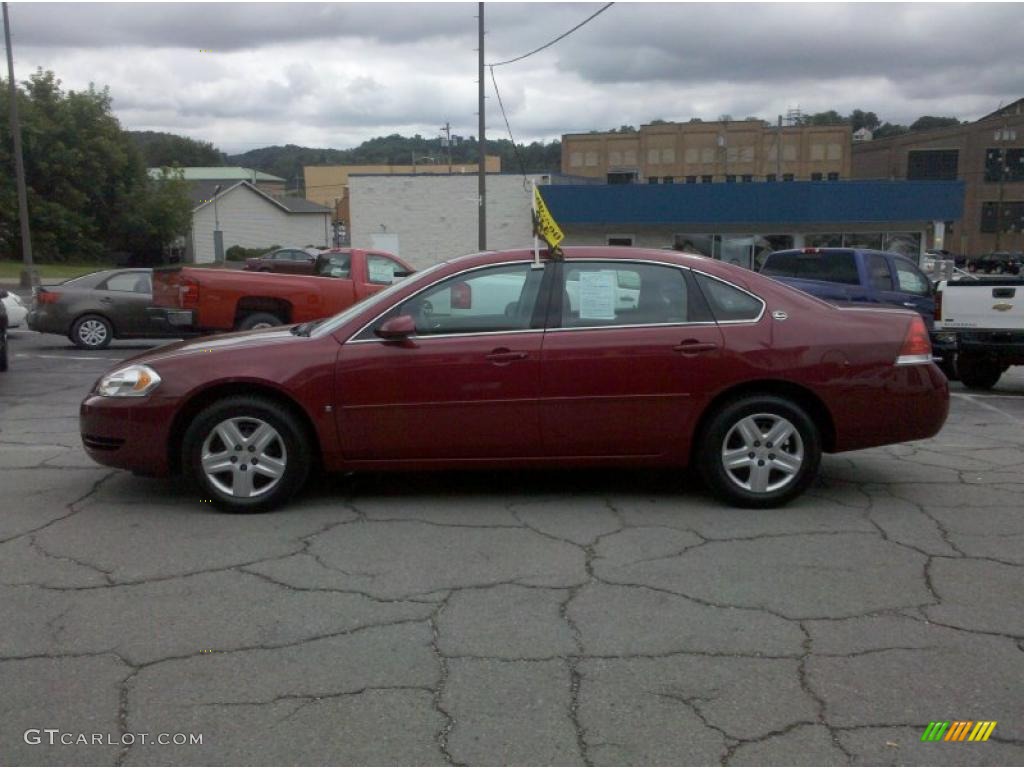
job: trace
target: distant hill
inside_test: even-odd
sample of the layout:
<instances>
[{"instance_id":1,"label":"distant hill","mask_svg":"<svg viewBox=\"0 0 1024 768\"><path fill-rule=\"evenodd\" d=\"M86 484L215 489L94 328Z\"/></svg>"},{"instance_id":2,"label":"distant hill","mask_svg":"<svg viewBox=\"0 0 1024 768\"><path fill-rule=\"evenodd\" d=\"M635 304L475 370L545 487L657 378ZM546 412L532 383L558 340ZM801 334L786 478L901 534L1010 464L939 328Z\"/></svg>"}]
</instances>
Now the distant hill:
<instances>
[{"instance_id":1,"label":"distant hill","mask_svg":"<svg viewBox=\"0 0 1024 768\"><path fill-rule=\"evenodd\" d=\"M225 155L209 143L170 133L149 131L125 131L141 152L147 167L158 167L174 165L187 166L218 166L227 164Z\"/></svg>"}]
</instances>

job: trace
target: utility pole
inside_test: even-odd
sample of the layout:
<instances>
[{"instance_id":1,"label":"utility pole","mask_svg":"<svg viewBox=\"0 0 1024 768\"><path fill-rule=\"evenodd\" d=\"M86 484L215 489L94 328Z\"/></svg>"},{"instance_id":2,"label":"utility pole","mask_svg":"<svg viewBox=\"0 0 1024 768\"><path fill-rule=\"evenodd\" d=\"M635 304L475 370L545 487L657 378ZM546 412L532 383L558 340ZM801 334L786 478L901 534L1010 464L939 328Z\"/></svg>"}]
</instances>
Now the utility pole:
<instances>
[{"instance_id":1,"label":"utility pole","mask_svg":"<svg viewBox=\"0 0 1024 768\"><path fill-rule=\"evenodd\" d=\"M20 276L20 287L30 288L39 284L39 277L33 263L26 185L21 143L21 134L17 106L17 90L14 72L13 58L7 2L2 2L2 9L9 78L10 98L10 121L13 144L20 227L23 261L23 266Z\"/></svg>"},{"instance_id":2,"label":"utility pole","mask_svg":"<svg viewBox=\"0 0 1024 768\"><path fill-rule=\"evenodd\" d=\"M451 129L450 122L446 120L446 124L439 129L439 130L445 134L445 148L447 149L448 171L450 175L452 172L452 161L451 138Z\"/></svg>"},{"instance_id":3,"label":"utility pole","mask_svg":"<svg viewBox=\"0 0 1024 768\"><path fill-rule=\"evenodd\" d=\"M484 51L484 2L478 2L478 128L479 156L478 179L478 247L481 252L487 249L486 226L486 163L485 130Z\"/></svg>"},{"instance_id":4,"label":"utility pole","mask_svg":"<svg viewBox=\"0 0 1024 768\"><path fill-rule=\"evenodd\" d=\"M783 119L781 113L778 117L776 162L776 182L782 182L782 156L783 152L782 143L782 133Z\"/></svg>"}]
</instances>

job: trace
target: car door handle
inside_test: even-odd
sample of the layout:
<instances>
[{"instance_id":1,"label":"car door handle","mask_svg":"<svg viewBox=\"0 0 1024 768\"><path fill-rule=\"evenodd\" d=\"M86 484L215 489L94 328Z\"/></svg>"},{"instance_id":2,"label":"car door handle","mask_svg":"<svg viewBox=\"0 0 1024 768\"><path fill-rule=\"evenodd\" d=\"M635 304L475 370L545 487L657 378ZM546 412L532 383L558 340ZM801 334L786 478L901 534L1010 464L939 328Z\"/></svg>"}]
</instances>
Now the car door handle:
<instances>
[{"instance_id":1,"label":"car door handle","mask_svg":"<svg viewBox=\"0 0 1024 768\"><path fill-rule=\"evenodd\" d=\"M673 347L673 350L688 356L706 352L715 351L718 347L717 343L710 342L701 342L697 340L686 340L681 343Z\"/></svg>"},{"instance_id":2,"label":"car door handle","mask_svg":"<svg viewBox=\"0 0 1024 768\"><path fill-rule=\"evenodd\" d=\"M102 297L101 296L100 301L104 303L112 303L113 299L109 297Z\"/></svg>"},{"instance_id":3,"label":"car door handle","mask_svg":"<svg viewBox=\"0 0 1024 768\"><path fill-rule=\"evenodd\" d=\"M499 348L486 355L486 359L496 364L506 364L514 361L526 359L528 356L528 352L518 351L513 351L506 348Z\"/></svg>"}]
</instances>

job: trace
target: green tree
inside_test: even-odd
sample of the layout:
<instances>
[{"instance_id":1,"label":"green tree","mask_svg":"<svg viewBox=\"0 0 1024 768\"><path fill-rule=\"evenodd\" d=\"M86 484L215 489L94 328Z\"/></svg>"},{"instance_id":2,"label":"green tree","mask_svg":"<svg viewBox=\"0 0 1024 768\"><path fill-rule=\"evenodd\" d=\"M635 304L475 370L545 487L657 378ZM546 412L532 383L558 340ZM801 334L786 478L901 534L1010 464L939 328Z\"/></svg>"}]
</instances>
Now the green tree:
<instances>
[{"instance_id":1,"label":"green tree","mask_svg":"<svg viewBox=\"0 0 1024 768\"><path fill-rule=\"evenodd\" d=\"M127 232L148 231L149 241L165 237L160 226L147 228L150 181L140 154L111 113L111 98L108 90L63 91L54 73L39 69L18 88L29 212L34 251L43 262L75 259L98 260L123 247ZM0 254L9 257L21 251L13 173L0 173ZM13 168L8 110L0 110L0 168Z\"/></svg>"},{"instance_id":2,"label":"green tree","mask_svg":"<svg viewBox=\"0 0 1024 768\"><path fill-rule=\"evenodd\" d=\"M859 109L854 109L851 113L848 119L851 125L852 130L856 131L862 128L866 128L873 131L877 129L880 125L880 121L874 112L865 112Z\"/></svg>"},{"instance_id":3,"label":"green tree","mask_svg":"<svg viewBox=\"0 0 1024 768\"><path fill-rule=\"evenodd\" d=\"M195 166L221 166L225 164L225 155L210 142L200 141L171 133L148 131L129 131L128 135L139 150L147 167L166 167L177 165L184 167Z\"/></svg>"},{"instance_id":4,"label":"green tree","mask_svg":"<svg viewBox=\"0 0 1024 768\"><path fill-rule=\"evenodd\" d=\"M873 138L880 139L901 135L907 133L909 129L904 125L885 122L873 132Z\"/></svg>"},{"instance_id":5,"label":"green tree","mask_svg":"<svg viewBox=\"0 0 1024 768\"><path fill-rule=\"evenodd\" d=\"M921 116L909 126L909 131L919 131L956 126L960 124L959 120L954 117Z\"/></svg>"}]
</instances>

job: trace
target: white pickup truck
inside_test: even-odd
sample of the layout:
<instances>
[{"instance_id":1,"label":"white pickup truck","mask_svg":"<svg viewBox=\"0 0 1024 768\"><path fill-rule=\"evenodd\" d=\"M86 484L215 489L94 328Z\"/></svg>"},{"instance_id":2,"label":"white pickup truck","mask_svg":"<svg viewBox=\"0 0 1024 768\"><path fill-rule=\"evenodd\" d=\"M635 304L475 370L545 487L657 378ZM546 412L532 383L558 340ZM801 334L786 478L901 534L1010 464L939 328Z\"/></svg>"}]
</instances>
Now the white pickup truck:
<instances>
[{"instance_id":1,"label":"white pickup truck","mask_svg":"<svg viewBox=\"0 0 1024 768\"><path fill-rule=\"evenodd\" d=\"M933 336L937 353L946 359L955 358L955 372L964 385L970 388L991 389L1010 365L1024 365L1024 279L942 280L937 286L935 296L935 319Z\"/></svg>"}]
</instances>

